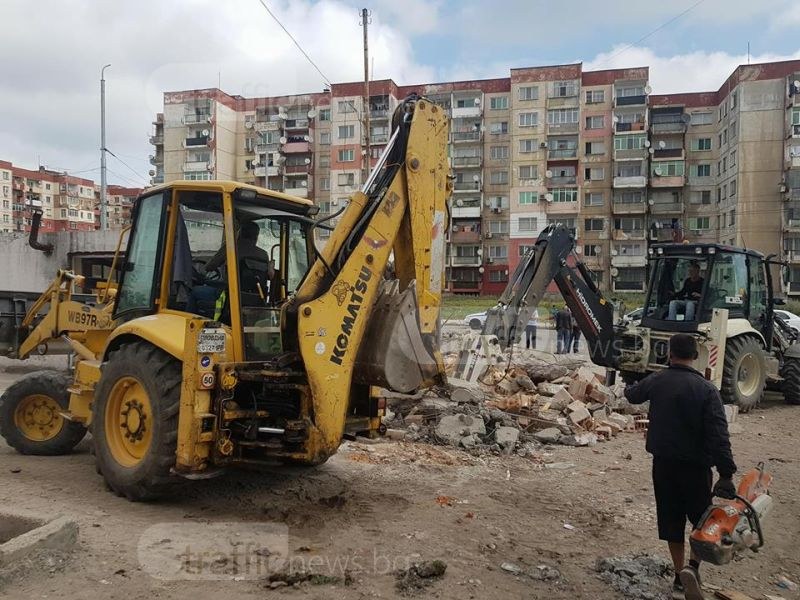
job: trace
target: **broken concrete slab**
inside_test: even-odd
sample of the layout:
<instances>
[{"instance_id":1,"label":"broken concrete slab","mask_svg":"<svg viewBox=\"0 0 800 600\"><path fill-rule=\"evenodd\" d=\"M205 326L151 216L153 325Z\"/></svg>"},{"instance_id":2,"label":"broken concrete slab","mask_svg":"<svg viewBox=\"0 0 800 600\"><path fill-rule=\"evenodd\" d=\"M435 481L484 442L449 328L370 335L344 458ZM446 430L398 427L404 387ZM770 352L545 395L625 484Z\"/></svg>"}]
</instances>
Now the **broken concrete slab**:
<instances>
[{"instance_id":1,"label":"broken concrete slab","mask_svg":"<svg viewBox=\"0 0 800 600\"><path fill-rule=\"evenodd\" d=\"M605 418L605 421L615 424L623 430L632 429L634 428L635 418L631 415L625 415L615 412L613 412Z\"/></svg>"},{"instance_id":2,"label":"broken concrete slab","mask_svg":"<svg viewBox=\"0 0 800 600\"><path fill-rule=\"evenodd\" d=\"M566 389L563 386L548 382L541 382L536 386L538 393L542 395L552 397L560 390Z\"/></svg>"},{"instance_id":3,"label":"broken concrete slab","mask_svg":"<svg viewBox=\"0 0 800 600\"><path fill-rule=\"evenodd\" d=\"M76 522L66 517L62 516L48 521L45 517L23 514L0 513L0 560L0 568L6 568L12 563L25 558L33 553L48 549L63 551L70 550L76 542L78 533L78 526Z\"/></svg>"},{"instance_id":4,"label":"broken concrete slab","mask_svg":"<svg viewBox=\"0 0 800 600\"><path fill-rule=\"evenodd\" d=\"M459 445L464 437L473 434L477 434L481 436L486 434L485 424L482 418L472 416L464 414L457 414L453 415L447 415L443 417L436 426L435 431L436 435L444 441L455 446Z\"/></svg>"},{"instance_id":5,"label":"broken concrete slab","mask_svg":"<svg viewBox=\"0 0 800 600\"><path fill-rule=\"evenodd\" d=\"M519 391L520 387L514 379L506 378L501 380L496 384L495 389L496 392L503 395L512 395Z\"/></svg>"},{"instance_id":6,"label":"broken concrete slab","mask_svg":"<svg viewBox=\"0 0 800 600\"><path fill-rule=\"evenodd\" d=\"M518 374L514 379L515 383L522 389L528 391L534 391L537 387L530 378L530 377L524 374Z\"/></svg>"},{"instance_id":7,"label":"broken concrete slab","mask_svg":"<svg viewBox=\"0 0 800 600\"><path fill-rule=\"evenodd\" d=\"M550 409L560 412L567 408L571 404L576 401L574 397L564 388L562 387L554 394L550 401Z\"/></svg>"},{"instance_id":8,"label":"broken concrete slab","mask_svg":"<svg viewBox=\"0 0 800 600\"><path fill-rule=\"evenodd\" d=\"M546 444L556 444L563 435L561 431L558 428L553 427L544 429L533 434L535 440L541 443Z\"/></svg>"},{"instance_id":9,"label":"broken concrete slab","mask_svg":"<svg viewBox=\"0 0 800 600\"><path fill-rule=\"evenodd\" d=\"M513 450L514 447L519 438L520 433L519 429L512 427L502 426L495 429L494 436L495 442L508 451Z\"/></svg>"},{"instance_id":10,"label":"broken concrete slab","mask_svg":"<svg viewBox=\"0 0 800 600\"><path fill-rule=\"evenodd\" d=\"M597 436L593 433L587 432L585 433L580 433L564 436L559 439L559 444L578 447L597 445Z\"/></svg>"},{"instance_id":11,"label":"broken concrete slab","mask_svg":"<svg viewBox=\"0 0 800 600\"><path fill-rule=\"evenodd\" d=\"M541 364L539 365L530 365L526 367L528 376L537 384L544 381L551 381L568 375L570 371L566 366L555 364Z\"/></svg>"}]
</instances>

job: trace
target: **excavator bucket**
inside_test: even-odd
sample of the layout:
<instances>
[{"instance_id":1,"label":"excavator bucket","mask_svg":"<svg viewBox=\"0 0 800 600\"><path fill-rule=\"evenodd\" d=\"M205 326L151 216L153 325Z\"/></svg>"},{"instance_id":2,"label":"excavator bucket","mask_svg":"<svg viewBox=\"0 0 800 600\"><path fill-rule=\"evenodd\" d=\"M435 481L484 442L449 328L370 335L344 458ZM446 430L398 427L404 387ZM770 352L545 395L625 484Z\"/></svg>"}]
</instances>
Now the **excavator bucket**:
<instances>
[{"instance_id":1,"label":"excavator bucket","mask_svg":"<svg viewBox=\"0 0 800 600\"><path fill-rule=\"evenodd\" d=\"M354 373L354 381L366 384L379 385L397 392L409 393L443 379L440 367L439 340L428 339L426 343L420 330L415 288L413 284L403 292L399 292L399 280L383 281L364 339L364 343L357 357Z\"/></svg>"}]
</instances>

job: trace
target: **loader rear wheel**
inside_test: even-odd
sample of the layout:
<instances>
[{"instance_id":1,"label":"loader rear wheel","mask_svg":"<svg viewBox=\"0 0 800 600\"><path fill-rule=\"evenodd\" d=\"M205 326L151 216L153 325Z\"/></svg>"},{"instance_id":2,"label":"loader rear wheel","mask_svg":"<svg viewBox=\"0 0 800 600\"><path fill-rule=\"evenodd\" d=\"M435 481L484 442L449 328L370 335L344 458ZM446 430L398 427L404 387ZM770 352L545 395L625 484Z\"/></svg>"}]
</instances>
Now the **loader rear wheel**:
<instances>
[{"instance_id":1,"label":"loader rear wheel","mask_svg":"<svg viewBox=\"0 0 800 600\"><path fill-rule=\"evenodd\" d=\"M727 340L722 381L720 392L724 403L737 405L741 413L746 413L760 402L764 392L766 380L766 366L764 358L764 349L757 339L749 335L732 338Z\"/></svg>"},{"instance_id":2,"label":"loader rear wheel","mask_svg":"<svg viewBox=\"0 0 800 600\"><path fill-rule=\"evenodd\" d=\"M134 342L123 346L111 354L107 363L103 366L93 405L92 427L96 464L111 491L134 501L153 499L169 490L176 482L170 471L175 462L181 381L181 363L171 356L146 342Z\"/></svg>"},{"instance_id":3,"label":"loader rear wheel","mask_svg":"<svg viewBox=\"0 0 800 600\"><path fill-rule=\"evenodd\" d=\"M784 380L782 390L787 403L793 405L800 405L800 359L787 358L780 373Z\"/></svg>"},{"instance_id":4,"label":"loader rear wheel","mask_svg":"<svg viewBox=\"0 0 800 600\"><path fill-rule=\"evenodd\" d=\"M21 454L38 455L61 455L69 453L86 435L86 427L80 423L67 420L60 413L69 409L69 393L67 389L73 378L67 373L49 370L32 373L15 382L0 398L0 433L7 443Z\"/></svg>"}]
</instances>

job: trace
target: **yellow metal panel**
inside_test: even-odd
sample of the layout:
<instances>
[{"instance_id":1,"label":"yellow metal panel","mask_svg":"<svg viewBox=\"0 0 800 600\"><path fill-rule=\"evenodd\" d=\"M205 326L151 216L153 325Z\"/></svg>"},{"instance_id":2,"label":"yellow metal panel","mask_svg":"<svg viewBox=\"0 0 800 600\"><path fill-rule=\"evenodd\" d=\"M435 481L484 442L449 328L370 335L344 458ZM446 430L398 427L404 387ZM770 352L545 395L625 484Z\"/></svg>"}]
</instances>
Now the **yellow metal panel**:
<instances>
[{"instance_id":1,"label":"yellow metal panel","mask_svg":"<svg viewBox=\"0 0 800 600\"><path fill-rule=\"evenodd\" d=\"M116 339L127 335L141 338L151 343L179 360L183 360L184 342L186 321L192 317L188 313L168 312L162 312L157 314L140 317L122 324L113 331L108 340L106 348Z\"/></svg>"},{"instance_id":2,"label":"yellow metal panel","mask_svg":"<svg viewBox=\"0 0 800 600\"><path fill-rule=\"evenodd\" d=\"M94 390L101 374L99 360L82 360L75 365L74 381L70 389L70 397L69 410L72 420L84 423L88 426L91 422L92 413L91 408L94 397Z\"/></svg>"},{"instance_id":3,"label":"yellow metal panel","mask_svg":"<svg viewBox=\"0 0 800 600\"><path fill-rule=\"evenodd\" d=\"M227 180L196 181L182 180L176 180L171 182L148 188L146 194L171 189L227 193L231 194L238 189L248 190L253 191L262 196L269 197L278 200L283 200L293 204L309 206L314 205L311 200L248 184Z\"/></svg>"}]
</instances>

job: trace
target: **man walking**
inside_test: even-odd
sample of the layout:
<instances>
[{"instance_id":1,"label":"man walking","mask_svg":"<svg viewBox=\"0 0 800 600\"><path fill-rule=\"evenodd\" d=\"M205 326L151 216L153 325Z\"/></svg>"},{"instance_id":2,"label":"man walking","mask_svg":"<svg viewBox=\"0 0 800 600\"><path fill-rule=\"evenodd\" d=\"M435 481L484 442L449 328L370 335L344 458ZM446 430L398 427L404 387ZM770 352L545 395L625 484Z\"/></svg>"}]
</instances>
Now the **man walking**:
<instances>
[{"instance_id":1,"label":"man walking","mask_svg":"<svg viewBox=\"0 0 800 600\"><path fill-rule=\"evenodd\" d=\"M536 341L538 321L538 309L533 311L525 328L526 340L526 349L536 349Z\"/></svg>"},{"instance_id":2,"label":"man walking","mask_svg":"<svg viewBox=\"0 0 800 600\"><path fill-rule=\"evenodd\" d=\"M672 592L680 597L684 592L686 600L698 600L704 597L701 591L698 558L692 554L688 566L684 566L685 552L685 528L687 518L695 527L714 496L731 498L736 492L732 479L736 469L732 454L727 423L721 399L716 388L691 366L698 355L695 338L688 334L676 334L669 340L670 366L625 389L625 397L634 405L650 401L646 448L653 456L652 474L656 503L659 538L667 542L676 573ZM717 468L719 479L712 490L712 465Z\"/></svg>"},{"instance_id":3,"label":"man walking","mask_svg":"<svg viewBox=\"0 0 800 600\"><path fill-rule=\"evenodd\" d=\"M571 319L572 325L570 340L568 347L568 352L570 345L573 353L579 353L579 344L581 332L578 322L573 315Z\"/></svg>"},{"instance_id":4,"label":"man walking","mask_svg":"<svg viewBox=\"0 0 800 600\"><path fill-rule=\"evenodd\" d=\"M569 352L569 347L572 328L572 317L571 312L565 304L555 315L555 324L557 339L557 354L564 354Z\"/></svg>"}]
</instances>

